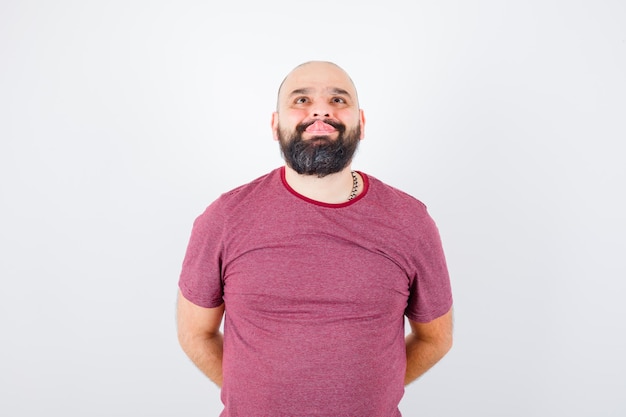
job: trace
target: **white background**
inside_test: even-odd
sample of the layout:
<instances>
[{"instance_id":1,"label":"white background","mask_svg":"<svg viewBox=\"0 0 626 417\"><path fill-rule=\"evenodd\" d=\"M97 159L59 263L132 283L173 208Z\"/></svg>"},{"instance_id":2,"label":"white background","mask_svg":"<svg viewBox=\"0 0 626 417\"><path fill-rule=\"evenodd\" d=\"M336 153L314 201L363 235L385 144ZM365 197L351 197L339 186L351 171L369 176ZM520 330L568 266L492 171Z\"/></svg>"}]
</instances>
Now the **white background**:
<instances>
[{"instance_id":1,"label":"white background","mask_svg":"<svg viewBox=\"0 0 626 417\"><path fill-rule=\"evenodd\" d=\"M219 194L283 164L269 127L278 84L293 66L310 59L332 60L346 69L355 81L368 122L354 166L424 200L440 228L452 276L456 309L455 345L449 355L419 381L408 387L400 408L405 416L626 416L625 256L626 210L626 3L622 1L270 1L256 2L164 1L0 1L0 414L4 416L209 416L220 412L219 391L191 365L178 346L175 334L174 311L178 274L193 219Z\"/></svg>"}]
</instances>

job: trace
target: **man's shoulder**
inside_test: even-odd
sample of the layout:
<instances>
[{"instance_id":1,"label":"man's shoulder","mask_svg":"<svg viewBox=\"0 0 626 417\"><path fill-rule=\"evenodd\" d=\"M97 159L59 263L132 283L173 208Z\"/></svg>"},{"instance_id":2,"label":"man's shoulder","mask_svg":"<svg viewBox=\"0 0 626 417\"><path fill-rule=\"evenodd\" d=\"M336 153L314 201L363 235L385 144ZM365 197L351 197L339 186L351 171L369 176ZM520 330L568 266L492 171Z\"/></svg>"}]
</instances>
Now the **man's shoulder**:
<instances>
[{"instance_id":1,"label":"man's shoulder","mask_svg":"<svg viewBox=\"0 0 626 417\"><path fill-rule=\"evenodd\" d=\"M426 204L416 197L401 189L391 185L369 174L366 174L368 178L370 190L373 198L377 199L388 207L412 209L413 210L424 211L428 210Z\"/></svg>"},{"instance_id":2,"label":"man's shoulder","mask_svg":"<svg viewBox=\"0 0 626 417\"><path fill-rule=\"evenodd\" d=\"M278 179L280 174L280 168L277 168L249 182L236 187L222 194L218 199L227 201L232 200L236 200L239 198L244 198L258 190L274 182L274 180Z\"/></svg>"},{"instance_id":3,"label":"man's shoulder","mask_svg":"<svg viewBox=\"0 0 626 417\"><path fill-rule=\"evenodd\" d=\"M280 176L279 169L275 169L249 182L234 188L219 195L215 200L211 202L199 216L199 221L223 222L230 218L239 214L243 211L255 210L255 202L259 201L258 195L267 196L262 199L268 200L268 195L275 194L270 190L275 188L276 180L280 181Z\"/></svg>"},{"instance_id":4,"label":"man's shoulder","mask_svg":"<svg viewBox=\"0 0 626 417\"><path fill-rule=\"evenodd\" d=\"M257 202L264 203L271 199L271 195L276 195L277 184L280 184L280 169L275 169L249 182L234 188L219 195L207 208L205 213L216 214L220 214L227 217L240 210L251 207Z\"/></svg>"}]
</instances>

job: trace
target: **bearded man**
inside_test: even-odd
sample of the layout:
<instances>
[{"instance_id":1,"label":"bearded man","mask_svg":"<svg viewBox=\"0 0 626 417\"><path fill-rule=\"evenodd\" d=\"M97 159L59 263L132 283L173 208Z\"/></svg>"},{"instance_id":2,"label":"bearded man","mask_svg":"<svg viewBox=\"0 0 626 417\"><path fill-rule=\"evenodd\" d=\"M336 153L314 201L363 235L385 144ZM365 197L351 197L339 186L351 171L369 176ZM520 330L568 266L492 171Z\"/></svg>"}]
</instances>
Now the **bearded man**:
<instances>
[{"instance_id":1,"label":"bearded man","mask_svg":"<svg viewBox=\"0 0 626 417\"><path fill-rule=\"evenodd\" d=\"M222 416L322 416L397 417L405 386L423 374L444 356L452 346L452 294L444 255L437 228L423 203L365 173L351 170L352 159L364 134L365 121L354 84L345 71L333 63L316 61L301 64L288 74L279 88L277 108L271 122L274 138L278 141L286 165L220 196L195 220L179 280L177 317L179 343L196 366L221 388ZM405 332L405 316L411 329Z\"/></svg>"}]
</instances>

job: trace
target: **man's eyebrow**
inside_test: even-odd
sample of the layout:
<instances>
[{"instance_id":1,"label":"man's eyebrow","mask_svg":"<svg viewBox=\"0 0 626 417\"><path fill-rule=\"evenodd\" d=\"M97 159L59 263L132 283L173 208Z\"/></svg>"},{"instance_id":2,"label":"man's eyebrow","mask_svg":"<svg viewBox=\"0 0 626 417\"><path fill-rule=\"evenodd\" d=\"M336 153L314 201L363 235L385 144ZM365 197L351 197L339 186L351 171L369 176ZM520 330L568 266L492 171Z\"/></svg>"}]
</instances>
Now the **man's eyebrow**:
<instances>
[{"instance_id":1,"label":"man's eyebrow","mask_svg":"<svg viewBox=\"0 0 626 417\"><path fill-rule=\"evenodd\" d=\"M290 96L304 94L310 94L312 91L312 89L308 88L299 88L301 89L296 89L291 92L290 95Z\"/></svg>"},{"instance_id":2,"label":"man's eyebrow","mask_svg":"<svg viewBox=\"0 0 626 417\"><path fill-rule=\"evenodd\" d=\"M290 96L304 94L304 95L313 93L313 88L299 88L294 90L289 94ZM344 95L351 97L351 96L348 91L337 87L333 87L327 89L331 94Z\"/></svg>"},{"instance_id":3,"label":"man's eyebrow","mask_svg":"<svg viewBox=\"0 0 626 417\"><path fill-rule=\"evenodd\" d=\"M331 93L341 95L345 95L349 97L351 97L350 96L349 92L343 89L335 87L336 88L331 88L330 91Z\"/></svg>"}]
</instances>

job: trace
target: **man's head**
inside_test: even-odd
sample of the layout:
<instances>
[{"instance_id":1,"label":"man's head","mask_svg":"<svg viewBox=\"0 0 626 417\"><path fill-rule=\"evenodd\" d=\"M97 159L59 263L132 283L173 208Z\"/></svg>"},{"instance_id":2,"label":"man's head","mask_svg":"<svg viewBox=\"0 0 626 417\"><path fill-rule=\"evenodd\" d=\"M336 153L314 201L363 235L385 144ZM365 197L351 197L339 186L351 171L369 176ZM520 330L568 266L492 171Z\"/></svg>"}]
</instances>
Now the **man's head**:
<instances>
[{"instance_id":1,"label":"man's head","mask_svg":"<svg viewBox=\"0 0 626 417\"><path fill-rule=\"evenodd\" d=\"M341 171L350 163L360 141L364 136L363 128L365 121L363 112L359 107L356 89L348 74L335 64L329 62L311 61L300 65L290 72L281 84L278 94L277 110L272 114L272 128L275 139L279 141L281 150L288 166L300 174L323 176Z\"/></svg>"}]
</instances>

